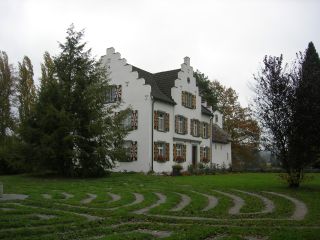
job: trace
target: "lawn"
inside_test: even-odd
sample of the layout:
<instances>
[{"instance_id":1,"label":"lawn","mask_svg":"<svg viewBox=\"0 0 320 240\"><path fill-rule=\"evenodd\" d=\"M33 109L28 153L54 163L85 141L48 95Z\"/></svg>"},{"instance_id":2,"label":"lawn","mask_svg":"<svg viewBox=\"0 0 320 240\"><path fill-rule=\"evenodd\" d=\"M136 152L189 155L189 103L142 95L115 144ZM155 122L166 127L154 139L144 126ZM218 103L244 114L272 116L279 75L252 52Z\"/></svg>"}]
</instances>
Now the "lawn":
<instances>
[{"instance_id":1,"label":"lawn","mask_svg":"<svg viewBox=\"0 0 320 240\"><path fill-rule=\"evenodd\" d=\"M24 175L10 176L0 176L0 180L4 185L4 193L9 194L24 194L29 196L24 200L0 201L0 239L47 239L202 239L221 239L225 240L238 239L264 240L269 239L317 239L320 235L320 174L313 174L313 179L305 183L298 189L288 189L285 184L280 181L277 174L262 173L238 174L226 174L207 176L189 176L179 177L157 176L138 174L123 174L115 173L108 177L99 179L86 179L38 178Z\"/></svg>"}]
</instances>

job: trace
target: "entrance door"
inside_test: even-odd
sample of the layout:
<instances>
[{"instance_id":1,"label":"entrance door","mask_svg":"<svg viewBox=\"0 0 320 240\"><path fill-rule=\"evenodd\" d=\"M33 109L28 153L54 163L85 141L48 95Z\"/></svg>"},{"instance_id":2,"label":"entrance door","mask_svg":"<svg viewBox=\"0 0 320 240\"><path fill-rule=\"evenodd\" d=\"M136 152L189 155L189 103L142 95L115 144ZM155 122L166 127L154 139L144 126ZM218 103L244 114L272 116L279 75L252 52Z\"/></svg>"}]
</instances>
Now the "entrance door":
<instances>
[{"instance_id":1,"label":"entrance door","mask_svg":"<svg viewBox=\"0 0 320 240\"><path fill-rule=\"evenodd\" d=\"M197 161L197 146L193 145L192 148L192 164L195 168L196 167Z\"/></svg>"}]
</instances>

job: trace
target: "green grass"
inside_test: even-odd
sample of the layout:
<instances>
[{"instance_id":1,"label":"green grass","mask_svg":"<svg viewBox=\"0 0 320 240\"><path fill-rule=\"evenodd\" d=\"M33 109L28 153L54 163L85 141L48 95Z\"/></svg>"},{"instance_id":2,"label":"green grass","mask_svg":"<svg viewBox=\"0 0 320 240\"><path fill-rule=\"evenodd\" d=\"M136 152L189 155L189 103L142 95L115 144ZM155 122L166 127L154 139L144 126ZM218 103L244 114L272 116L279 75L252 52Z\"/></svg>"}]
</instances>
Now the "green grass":
<instances>
[{"instance_id":1,"label":"green grass","mask_svg":"<svg viewBox=\"0 0 320 240\"><path fill-rule=\"evenodd\" d=\"M0 202L0 239L48 239L158 239L154 235L139 230L153 230L170 232L171 236L165 239L209 239L219 235L221 239L245 239L249 236L271 239L317 239L320 234L320 174L313 174L313 179L305 183L298 189L290 189L280 181L277 174L232 174L205 176L170 177L162 176L149 176L141 174L123 174L115 173L108 177L99 179L37 178L25 175L9 176L0 176L0 180L4 185L4 193L16 193L29 195L28 199L21 201L14 201ZM284 198L268 194L261 191L267 191L281 193L295 198L305 203L308 208L308 212L304 220L298 221L288 219L296 208L293 203ZM273 201L276 208L274 212L266 214L249 214L253 212L260 212L264 207L263 202L258 198L242 193L234 191L234 189L257 193ZM228 215L228 209L233 206L233 201L228 197L213 191L214 189L233 194L243 199L246 203L241 209L241 215ZM134 214L134 211L147 207L159 201L155 193L163 193L166 197L166 202L150 210L147 215ZM169 211L179 203L180 197L177 192L187 195L192 199L191 203L181 211L177 212ZM207 198L194 192L207 194L217 197L219 202L216 207L206 212L201 211L207 204ZM144 195L144 201L136 205L120 207L135 201L134 192ZM88 204L81 204L81 200L87 197L87 193L97 194L97 198ZM109 203L111 199L107 191L121 196L121 200ZM168 216L185 217L203 217L203 220L181 219L168 218ZM100 217L100 220L88 221L84 214ZM40 219L38 214L54 216L50 219ZM63 192L74 194L72 198L64 199ZM53 199L44 199L42 194L50 194ZM112 211L107 208L121 207ZM1 208L12 209L5 211Z\"/></svg>"}]
</instances>

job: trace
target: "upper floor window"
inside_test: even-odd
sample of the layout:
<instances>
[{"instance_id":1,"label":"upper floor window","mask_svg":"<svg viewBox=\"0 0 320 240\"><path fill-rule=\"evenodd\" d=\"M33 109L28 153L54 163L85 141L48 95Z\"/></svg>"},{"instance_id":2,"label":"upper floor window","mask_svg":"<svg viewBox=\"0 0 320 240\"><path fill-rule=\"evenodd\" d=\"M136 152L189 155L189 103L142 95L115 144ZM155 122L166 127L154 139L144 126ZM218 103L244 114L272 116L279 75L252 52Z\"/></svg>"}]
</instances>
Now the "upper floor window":
<instances>
[{"instance_id":1,"label":"upper floor window","mask_svg":"<svg viewBox=\"0 0 320 240\"><path fill-rule=\"evenodd\" d=\"M107 102L109 103L113 103L119 101L121 101L122 89L121 85L111 85L108 90L107 93Z\"/></svg>"},{"instance_id":2,"label":"upper floor window","mask_svg":"<svg viewBox=\"0 0 320 240\"><path fill-rule=\"evenodd\" d=\"M131 110L123 121L123 124L124 128L131 130L137 129L138 127L138 110L132 110L132 112Z\"/></svg>"},{"instance_id":3,"label":"upper floor window","mask_svg":"<svg viewBox=\"0 0 320 240\"><path fill-rule=\"evenodd\" d=\"M205 122L202 122L202 130L201 134L202 138L206 138L205 139L209 138L210 135L209 124Z\"/></svg>"},{"instance_id":4,"label":"upper floor window","mask_svg":"<svg viewBox=\"0 0 320 240\"><path fill-rule=\"evenodd\" d=\"M175 132L181 134L187 134L188 132L187 127L188 129L188 119L183 116L179 115L176 115L175 118Z\"/></svg>"},{"instance_id":5,"label":"upper floor window","mask_svg":"<svg viewBox=\"0 0 320 240\"><path fill-rule=\"evenodd\" d=\"M218 122L218 115L215 115L215 122Z\"/></svg>"},{"instance_id":6,"label":"upper floor window","mask_svg":"<svg viewBox=\"0 0 320 240\"><path fill-rule=\"evenodd\" d=\"M191 119L191 135L195 137L199 137L200 135L200 124L199 120L193 119Z\"/></svg>"},{"instance_id":7,"label":"upper floor window","mask_svg":"<svg viewBox=\"0 0 320 240\"><path fill-rule=\"evenodd\" d=\"M154 111L154 129L165 132L169 131L169 114L161 111Z\"/></svg>"},{"instance_id":8,"label":"upper floor window","mask_svg":"<svg viewBox=\"0 0 320 240\"><path fill-rule=\"evenodd\" d=\"M188 108L195 109L196 107L196 96L188 92L184 91L182 91L182 105Z\"/></svg>"}]
</instances>

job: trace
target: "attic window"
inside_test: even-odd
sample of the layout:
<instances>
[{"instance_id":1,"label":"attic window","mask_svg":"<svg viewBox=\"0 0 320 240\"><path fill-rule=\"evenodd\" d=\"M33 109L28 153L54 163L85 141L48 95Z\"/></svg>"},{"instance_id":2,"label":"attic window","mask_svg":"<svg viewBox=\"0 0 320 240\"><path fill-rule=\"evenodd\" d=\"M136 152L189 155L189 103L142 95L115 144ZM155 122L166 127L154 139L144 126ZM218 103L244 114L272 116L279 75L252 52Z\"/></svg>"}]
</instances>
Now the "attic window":
<instances>
[{"instance_id":1,"label":"attic window","mask_svg":"<svg viewBox=\"0 0 320 240\"><path fill-rule=\"evenodd\" d=\"M190 78L188 76L187 81L189 85L190 82Z\"/></svg>"}]
</instances>

